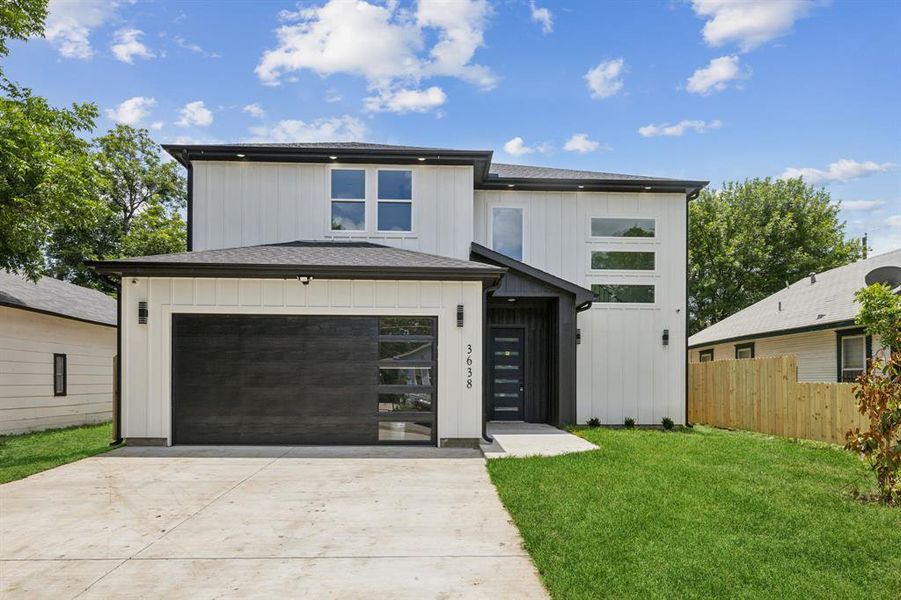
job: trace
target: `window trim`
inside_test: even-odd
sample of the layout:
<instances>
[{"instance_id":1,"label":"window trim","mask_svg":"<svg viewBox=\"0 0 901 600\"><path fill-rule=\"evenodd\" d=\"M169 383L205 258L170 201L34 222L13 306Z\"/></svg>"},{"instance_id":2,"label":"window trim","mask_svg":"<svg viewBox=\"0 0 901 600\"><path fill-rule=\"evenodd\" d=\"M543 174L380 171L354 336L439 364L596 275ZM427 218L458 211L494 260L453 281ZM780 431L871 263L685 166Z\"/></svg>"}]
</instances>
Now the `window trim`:
<instances>
[{"instance_id":1,"label":"window trim","mask_svg":"<svg viewBox=\"0 0 901 600\"><path fill-rule=\"evenodd\" d=\"M735 347L735 360L741 360L754 359L756 356L755 342L746 342L748 343L736 344ZM739 357L739 352L743 350L750 350L750 357L743 358Z\"/></svg>"},{"instance_id":2,"label":"window trim","mask_svg":"<svg viewBox=\"0 0 901 600\"><path fill-rule=\"evenodd\" d=\"M608 281L597 281L589 282L589 288L594 294L593 285L620 285L624 286L628 285L637 286L652 286L654 298L653 302L605 302L594 298L592 306L615 307L628 307L649 308L656 307L658 303L657 285L656 282L648 282L627 280L614 282Z\"/></svg>"},{"instance_id":3,"label":"window trim","mask_svg":"<svg viewBox=\"0 0 901 600\"><path fill-rule=\"evenodd\" d=\"M640 275L656 275L658 271L657 251L644 248L625 248L621 247L613 248L602 247L604 248L590 247L588 257L588 272L591 274L624 274L629 275L633 274ZM638 269L597 269L593 268L593 254L596 252L614 252L631 253L635 254L640 253L648 253L653 254L654 268L646 270Z\"/></svg>"},{"instance_id":4,"label":"window trim","mask_svg":"<svg viewBox=\"0 0 901 600\"><path fill-rule=\"evenodd\" d=\"M375 214L376 232L380 234L405 234L414 232L415 215L416 181L415 169L411 168L389 168L377 167L375 170L375 185L376 207ZM411 183L411 196L409 200L401 199L382 199L379 194L378 187L379 172L386 171L409 172ZM406 230L385 230L381 229L379 221L379 206L383 203L406 204L410 204L410 229Z\"/></svg>"},{"instance_id":5,"label":"window trim","mask_svg":"<svg viewBox=\"0 0 901 600\"><path fill-rule=\"evenodd\" d=\"M648 243L657 242L661 239L658 233L658 217L654 216L624 215L590 215L587 224L588 229L587 236L588 240L601 241L606 241ZM594 219L641 219L654 221L654 235L649 237L629 237L607 236L594 236L592 232L592 223Z\"/></svg>"},{"instance_id":6,"label":"window trim","mask_svg":"<svg viewBox=\"0 0 901 600\"><path fill-rule=\"evenodd\" d=\"M501 254L512 260L523 262L528 261L528 238L527 234L528 228L528 214L527 207L521 204L494 203L488 206L488 247L492 250ZM494 239L493 235L494 229L494 211L497 209L511 209L520 209L522 217L522 230L521 235L522 255L520 259L508 256L494 247Z\"/></svg>"},{"instance_id":7,"label":"window trim","mask_svg":"<svg viewBox=\"0 0 901 600\"><path fill-rule=\"evenodd\" d=\"M327 231L333 235L364 233L368 231L368 207L369 203L367 199L369 192L368 169L364 167L360 168L355 166L339 165L330 165L328 173L328 186L329 208L327 217L328 221ZM363 179L364 187L364 193L362 199L351 198L337 199L333 197L332 180L333 172L337 170L354 171L362 171L364 175ZM342 229L338 230L334 229L332 221L333 205L335 202L358 203L362 203L364 210L363 228L354 230Z\"/></svg>"},{"instance_id":8,"label":"window trim","mask_svg":"<svg viewBox=\"0 0 901 600\"><path fill-rule=\"evenodd\" d=\"M67 355L62 353L53 353L53 377L52 381L53 391L53 396L58 397L67 396ZM59 375L58 368L58 358L62 359L61 365L62 375L62 388L60 391L57 387L57 379Z\"/></svg>"},{"instance_id":9,"label":"window trim","mask_svg":"<svg viewBox=\"0 0 901 600\"><path fill-rule=\"evenodd\" d=\"M699 362L713 362L715 355L714 348L702 350L699 351ZM705 357L709 357L709 359L705 361Z\"/></svg>"},{"instance_id":10,"label":"window trim","mask_svg":"<svg viewBox=\"0 0 901 600\"><path fill-rule=\"evenodd\" d=\"M864 328L852 328L854 329L836 330L836 382L841 383L849 382L843 379L843 339L850 337L864 337L864 348L865 356L864 367L865 371L872 356L872 336L866 335Z\"/></svg>"}]
</instances>

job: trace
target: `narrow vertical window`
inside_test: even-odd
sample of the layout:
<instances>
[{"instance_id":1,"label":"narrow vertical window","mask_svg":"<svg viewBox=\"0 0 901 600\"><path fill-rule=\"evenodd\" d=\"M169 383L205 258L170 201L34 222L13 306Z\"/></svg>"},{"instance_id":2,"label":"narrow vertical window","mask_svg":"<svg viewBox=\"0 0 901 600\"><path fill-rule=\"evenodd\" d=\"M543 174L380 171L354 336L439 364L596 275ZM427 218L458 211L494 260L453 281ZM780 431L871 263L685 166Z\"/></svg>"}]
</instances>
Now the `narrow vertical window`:
<instances>
[{"instance_id":1,"label":"narrow vertical window","mask_svg":"<svg viewBox=\"0 0 901 600\"><path fill-rule=\"evenodd\" d=\"M53 354L53 376L54 396L65 396L67 392L66 390L67 378L67 363L65 354Z\"/></svg>"},{"instance_id":2,"label":"narrow vertical window","mask_svg":"<svg viewBox=\"0 0 901 600\"><path fill-rule=\"evenodd\" d=\"M862 335L855 335L841 337L841 364L840 381L845 382L853 382L866 369L866 338Z\"/></svg>"},{"instance_id":3,"label":"narrow vertical window","mask_svg":"<svg viewBox=\"0 0 901 600\"><path fill-rule=\"evenodd\" d=\"M413 197L412 180L412 170L378 170L378 230L384 232L398 231L405 232L412 232L412 201Z\"/></svg>"},{"instance_id":4,"label":"narrow vertical window","mask_svg":"<svg viewBox=\"0 0 901 600\"><path fill-rule=\"evenodd\" d=\"M359 169L332 169L331 174L331 230L336 231L365 231L365 200L366 196L365 185L365 170Z\"/></svg>"},{"instance_id":5,"label":"narrow vertical window","mask_svg":"<svg viewBox=\"0 0 901 600\"><path fill-rule=\"evenodd\" d=\"M523 208L511 207L494 207L492 211L492 248L498 252L516 260L523 260Z\"/></svg>"}]
</instances>

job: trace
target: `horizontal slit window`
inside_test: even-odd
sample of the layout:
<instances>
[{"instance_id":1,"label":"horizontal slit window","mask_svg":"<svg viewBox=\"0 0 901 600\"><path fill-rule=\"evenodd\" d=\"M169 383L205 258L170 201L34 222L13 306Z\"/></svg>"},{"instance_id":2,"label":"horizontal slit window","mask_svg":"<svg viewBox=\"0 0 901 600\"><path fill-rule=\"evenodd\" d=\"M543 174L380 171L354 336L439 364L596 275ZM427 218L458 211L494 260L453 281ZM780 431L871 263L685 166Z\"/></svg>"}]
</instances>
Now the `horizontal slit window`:
<instances>
[{"instance_id":1,"label":"horizontal slit window","mask_svg":"<svg viewBox=\"0 0 901 600\"><path fill-rule=\"evenodd\" d=\"M411 442L415 441L428 442L432 440L432 422L418 422L380 421L378 425L378 440L381 442Z\"/></svg>"},{"instance_id":2,"label":"horizontal slit window","mask_svg":"<svg viewBox=\"0 0 901 600\"><path fill-rule=\"evenodd\" d=\"M655 219L629 218L617 218L595 217L591 219L591 237L636 237L651 238L655 237Z\"/></svg>"},{"instance_id":3,"label":"horizontal slit window","mask_svg":"<svg viewBox=\"0 0 901 600\"><path fill-rule=\"evenodd\" d=\"M426 342L420 341L382 341L379 342L379 359L383 360L398 361L431 362L433 358L432 344L431 341Z\"/></svg>"},{"instance_id":4,"label":"horizontal slit window","mask_svg":"<svg viewBox=\"0 0 901 600\"><path fill-rule=\"evenodd\" d=\"M412 392L410 393L380 393L378 401L378 409L380 413L411 412L432 412L432 393L420 393Z\"/></svg>"},{"instance_id":5,"label":"horizontal slit window","mask_svg":"<svg viewBox=\"0 0 901 600\"><path fill-rule=\"evenodd\" d=\"M631 284L592 284L591 289L595 296L595 301L601 303L654 303L655 299L655 285Z\"/></svg>"},{"instance_id":6,"label":"horizontal slit window","mask_svg":"<svg viewBox=\"0 0 901 600\"><path fill-rule=\"evenodd\" d=\"M596 270L628 270L651 271L655 270L655 252L606 251L591 251L591 269Z\"/></svg>"},{"instance_id":7,"label":"horizontal slit window","mask_svg":"<svg viewBox=\"0 0 901 600\"><path fill-rule=\"evenodd\" d=\"M431 367L379 367L379 384L386 385L416 385L427 386L432 385Z\"/></svg>"}]
</instances>

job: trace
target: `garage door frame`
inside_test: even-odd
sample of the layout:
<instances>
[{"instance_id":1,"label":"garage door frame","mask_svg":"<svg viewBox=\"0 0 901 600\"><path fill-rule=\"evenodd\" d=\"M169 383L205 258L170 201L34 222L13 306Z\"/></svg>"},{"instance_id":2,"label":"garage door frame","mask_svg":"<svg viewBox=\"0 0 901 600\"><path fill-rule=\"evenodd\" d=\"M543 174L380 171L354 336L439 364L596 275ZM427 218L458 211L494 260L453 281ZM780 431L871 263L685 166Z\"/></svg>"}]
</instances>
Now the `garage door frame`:
<instances>
[{"instance_id":1,"label":"garage door frame","mask_svg":"<svg viewBox=\"0 0 901 600\"><path fill-rule=\"evenodd\" d=\"M176 349L178 339L175 321L177 317L202 317L217 316L248 317L252 316L275 317L318 317L339 318L370 317L376 320L379 328L378 347L381 348L381 342L418 341L428 341L431 345L431 359L427 361L393 360L386 360L379 356L375 362L379 369L376 391L372 399L375 421L380 424L384 422L409 423L429 423L431 437L427 440L379 440L374 443L381 445L417 445L438 446L438 374L439 316L431 314L401 314L366 314L358 312L338 313L329 311L320 313L252 313L241 311L234 312L178 311L169 315L170 369L170 444L193 445L193 442L179 442L176 438L177 403L178 399L176 369L178 353ZM379 393L400 393L405 391L416 392L427 392L431 398L431 410L427 412L381 412L378 407L380 398ZM430 371L429 384L406 388L402 385L388 385L381 382L381 371L388 366L392 368L428 367ZM383 335L381 324L383 319L406 319L429 320L432 334L406 338L395 335Z\"/></svg>"}]
</instances>

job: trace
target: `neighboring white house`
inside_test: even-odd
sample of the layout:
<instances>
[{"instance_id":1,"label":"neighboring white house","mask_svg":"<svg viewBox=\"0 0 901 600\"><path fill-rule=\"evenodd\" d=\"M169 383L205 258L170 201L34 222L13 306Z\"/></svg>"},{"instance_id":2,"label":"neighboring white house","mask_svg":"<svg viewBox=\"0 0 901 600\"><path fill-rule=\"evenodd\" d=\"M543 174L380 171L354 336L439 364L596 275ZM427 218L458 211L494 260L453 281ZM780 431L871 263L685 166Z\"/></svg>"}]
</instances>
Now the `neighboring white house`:
<instances>
[{"instance_id":1,"label":"neighboring white house","mask_svg":"<svg viewBox=\"0 0 901 600\"><path fill-rule=\"evenodd\" d=\"M97 270L122 280L122 431L134 443L475 443L488 419L570 424L594 418L617 425L629 416L644 424L657 424L664 416L685 423L687 203L707 182L491 163L493 152L351 143L164 146L189 171L188 253L97 263Z\"/></svg>"},{"instance_id":2,"label":"neighboring white house","mask_svg":"<svg viewBox=\"0 0 901 600\"><path fill-rule=\"evenodd\" d=\"M16 274L0 270L0 435L107 421L111 420L114 361L117 345L116 323L117 302L103 293L46 277L34 283Z\"/></svg>"},{"instance_id":3,"label":"neighboring white house","mask_svg":"<svg viewBox=\"0 0 901 600\"><path fill-rule=\"evenodd\" d=\"M867 360L879 346L879 340L873 340L854 324L859 307L854 298L854 292L866 286L865 277L876 268L901 265L901 248L844 266L803 278L770 296L691 336L689 340L690 360L694 362L709 360L734 359L787 355L797 356L798 381L817 382L852 381L864 368Z\"/></svg>"}]
</instances>

